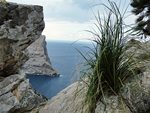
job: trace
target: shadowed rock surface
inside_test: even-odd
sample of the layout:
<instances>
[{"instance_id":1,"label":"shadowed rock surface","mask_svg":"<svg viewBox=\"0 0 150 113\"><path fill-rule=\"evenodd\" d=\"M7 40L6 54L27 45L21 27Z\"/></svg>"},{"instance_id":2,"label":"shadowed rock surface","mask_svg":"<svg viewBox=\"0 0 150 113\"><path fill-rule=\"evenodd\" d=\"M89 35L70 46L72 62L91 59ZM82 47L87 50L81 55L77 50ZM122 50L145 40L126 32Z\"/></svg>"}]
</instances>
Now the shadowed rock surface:
<instances>
[{"instance_id":1,"label":"shadowed rock surface","mask_svg":"<svg viewBox=\"0 0 150 113\"><path fill-rule=\"evenodd\" d=\"M25 73L38 74L44 74L51 75L56 74L56 72L52 67L50 61L48 57L45 39L45 37L41 35L42 32L44 28L43 12L43 8L42 6L32 5L24 5L13 3L0 3L0 58L0 113L21 113L32 110L34 108L46 102L48 100L42 96L32 89L30 85L28 80L26 78Z\"/></svg>"}]
</instances>

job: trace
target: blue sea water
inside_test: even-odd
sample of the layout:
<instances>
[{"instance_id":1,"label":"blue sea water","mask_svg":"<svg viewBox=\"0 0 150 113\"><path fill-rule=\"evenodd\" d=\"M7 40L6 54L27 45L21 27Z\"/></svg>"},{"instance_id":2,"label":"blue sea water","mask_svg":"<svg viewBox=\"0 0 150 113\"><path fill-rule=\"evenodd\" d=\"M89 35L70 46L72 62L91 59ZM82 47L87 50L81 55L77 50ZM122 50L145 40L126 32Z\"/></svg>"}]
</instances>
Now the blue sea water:
<instances>
[{"instance_id":1,"label":"blue sea water","mask_svg":"<svg viewBox=\"0 0 150 113\"><path fill-rule=\"evenodd\" d=\"M73 42L67 41L69 42L59 41L50 41L52 42L47 42L48 55L49 55L52 65L59 73L60 75L59 77L55 77L45 76L44 75L40 76L32 75L28 75L29 81L34 89L41 94L49 99L54 96L63 89L72 83L76 81L80 78L80 71L83 65L84 61L83 57L81 55L78 51L78 50L84 52L86 55L86 51L87 53L89 49L86 47L90 47L91 45L90 43L80 42Z\"/></svg>"}]
</instances>

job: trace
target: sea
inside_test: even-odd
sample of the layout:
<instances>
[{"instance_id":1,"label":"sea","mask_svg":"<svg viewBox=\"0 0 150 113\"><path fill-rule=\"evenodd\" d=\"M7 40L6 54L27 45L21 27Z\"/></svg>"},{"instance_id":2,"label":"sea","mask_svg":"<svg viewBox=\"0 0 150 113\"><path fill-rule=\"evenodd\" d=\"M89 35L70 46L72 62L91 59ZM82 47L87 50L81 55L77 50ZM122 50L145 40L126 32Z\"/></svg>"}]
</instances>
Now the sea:
<instances>
[{"instance_id":1,"label":"sea","mask_svg":"<svg viewBox=\"0 0 150 113\"><path fill-rule=\"evenodd\" d=\"M62 90L74 82L78 80L80 80L81 72L85 65L85 61L83 57L80 53L81 51L84 55L88 54L89 50L89 46L90 48L92 47L92 43L88 42L72 41L48 41L47 44L48 54L53 67L53 68L57 70L60 75L56 77L52 77L44 75L36 76L38 75L28 75L27 77L33 89L35 90L42 95L48 98L49 99L56 95Z\"/></svg>"}]
</instances>

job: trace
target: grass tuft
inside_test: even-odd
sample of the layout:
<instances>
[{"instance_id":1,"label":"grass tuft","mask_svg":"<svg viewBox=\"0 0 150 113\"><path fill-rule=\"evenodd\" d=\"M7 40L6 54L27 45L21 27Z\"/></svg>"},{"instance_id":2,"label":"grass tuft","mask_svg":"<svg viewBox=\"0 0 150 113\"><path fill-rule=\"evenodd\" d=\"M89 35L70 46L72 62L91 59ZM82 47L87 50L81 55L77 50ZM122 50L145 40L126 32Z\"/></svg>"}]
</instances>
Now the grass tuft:
<instances>
[{"instance_id":1,"label":"grass tuft","mask_svg":"<svg viewBox=\"0 0 150 113\"><path fill-rule=\"evenodd\" d=\"M79 51L86 61L86 62L88 69L84 74L87 79L86 80L82 78L88 87L88 89L86 95L86 104L88 104L88 109L89 113L95 113L96 103L99 101L103 98L104 99L106 93L109 94L118 95L119 92L125 81L129 76L133 75L132 67L133 65L132 56L130 57L126 57L125 54L125 48L124 39L127 38L127 33L124 29L125 25L123 21L124 15L126 13L121 14L118 7L115 3L108 0L109 6L107 4L107 6L103 4L105 8L109 11L108 15L102 18L101 17L99 13L97 17L96 15L96 19L97 23L95 25L97 29L98 32L94 31L88 31L93 34L94 38L92 41L95 43L94 49L90 49L90 55L85 55L81 52Z\"/></svg>"}]
</instances>

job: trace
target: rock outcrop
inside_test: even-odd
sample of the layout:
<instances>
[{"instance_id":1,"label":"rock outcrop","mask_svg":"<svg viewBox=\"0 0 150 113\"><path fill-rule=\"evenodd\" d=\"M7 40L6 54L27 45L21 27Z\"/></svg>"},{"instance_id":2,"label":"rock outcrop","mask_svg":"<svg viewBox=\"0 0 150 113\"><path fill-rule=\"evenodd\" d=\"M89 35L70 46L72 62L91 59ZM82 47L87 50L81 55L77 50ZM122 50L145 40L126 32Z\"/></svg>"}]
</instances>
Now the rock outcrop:
<instances>
[{"instance_id":1,"label":"rock outcrop","mask_svg":"<svg viewBox=\"0 0 150 113\"><path fill-rule=\"evenodd\" d=\"M29 84L29 82L26 78L25 80L25 75L15 74L16 75L12 75L6 78L1 82L0 83L0 113L18 113L27 111L31 110L35 107L36 107L42 103L47 101L45 99L40 95L36 93L32 89Z\"/></svg>"},{"instance_id":2,"label":"rock outcrop","mask_svg":"<svg viewBox=\"0 0 150 113\"><path fill-rule=\"evenodd\" d=\"M34 74L54 75L54 76L58 73L52 68L50 60L48 56L46 45L45 36L42 36L39 38L28 47L27 48L26 54L29 58L21 67L21 73Z\"/></svg>"},{"instance_id":3,"label":"rock outcrop","mask_svg":"<svg viewBox=\"0 0 150 113\"><path fill-rule=\"evenodd\" d=\"M1 42L0 52L3 54L0 54L0 76L9 76L9 75L17 73L17 72L20 67L28 58L25 54L25 49L32 43L41 36L41 33L44 28L43 13L43 8L40 6L35 6L19 5L14 3L10 3L2 4L1 2L0 7L0 21L1 19L0 26L0 44Z\"/></svg>"},{"instance_id":4,"label":"rock outcrop","mask_svg":"<svg viewBox=\"0 0 150 113\"><path fill-rule=\"evenodd\" d=\"M20 67L30 58L32 59L33 55L29 54L31 53L28 48L32 49L33 50L33 47L37 48L38 46L38 50L34 49L35 51L32 51L35 56L38 51L38 53L38 57L37 59L35 58L38 64L40 64L39 57L43 57L41 59L44 61L43 66L44 64L43 69L45 66L46 70L40 71L40 74L47 74L44 71L49 69L53 71L47 71L49 75L52 74L56 73L52 68L49 60L47 54L44 41L45 39L42 38L41 34L45 26L43 18L43 9L41 6L31 5L23 5L12 3L6 3L4 4L0 3L0 53L0 76L5 76L5 77L15 73L19 72ZM35 72L40 69L39 68L39 67L34 66L32 70ZM23 66L23 68L29 68L24 66L29 66L29 64L29 60L27 64ZM31 61L31 65L33 66ZM36 42L33 44L31 43ZM41 53L39 53L39 52L43 52Z\"/></svg>"},{"instance_id":5,"label":"rock outcrop","mask_svg":"<svg viewBox=\"0 0 150 113\"><path fill-rule=\"evenodd\" d=\"M132 78L126 83L120 92L121 96L117 96L113 95L111 96L105 95L104 100L98 102L95 111L95 113L150 113L150 55L149 51L150 43L148 42L143 43L137 42L139 43L134 44L130 42L128 52L130 53L134 53L134 59L139 62L137 62L137 68L140 69L139 74ZM54 97L45 105L35 109L30 113L37 113L35 112L42 113L88 113L87 110L87 106L83 106L85 105L85 101L84 101L86 94L86 88L84 87L84 83L78 83L76 82L65 89L58 94ZM139 57L142 56L144 57Z\"/></svg>"},{"instance_id":6,"label":"rock outcrop","mask_svg":"<svg viewBox=\"0 0 150 113\"><path fill-rule=\"evenodd\" d=\"M136 40L131 39L128 43L129 50L128 48L127 53L133 55L133 57L136 62L136 67L139 74L140 75L136 75L133 79L132 77L131 82L127 83L123 90L122 95L127 104L133 113L149 113L150 111L150 41L145 42L141 42Z\"/></svg>"},{"instance_id":7,"label":"rock outcrop","mask_svg":"<svg viewBox=\"0 0 150 113\"><path fill-rule=\"evenodd\" d=\"M25 73L38 74L44 74L51 75L56 74L56 72L51 66L50 60L49 60L46 47L45 37L41 35L45 25L44 26L43 13L43 9L41 6L33 5L24 5L13 3L4 3L0 2L0 113L20 113L24 112L29 111L47 101L46 100L46 99L31 88L29 82L26 78Z\"/></svg>"}]
</instances>

